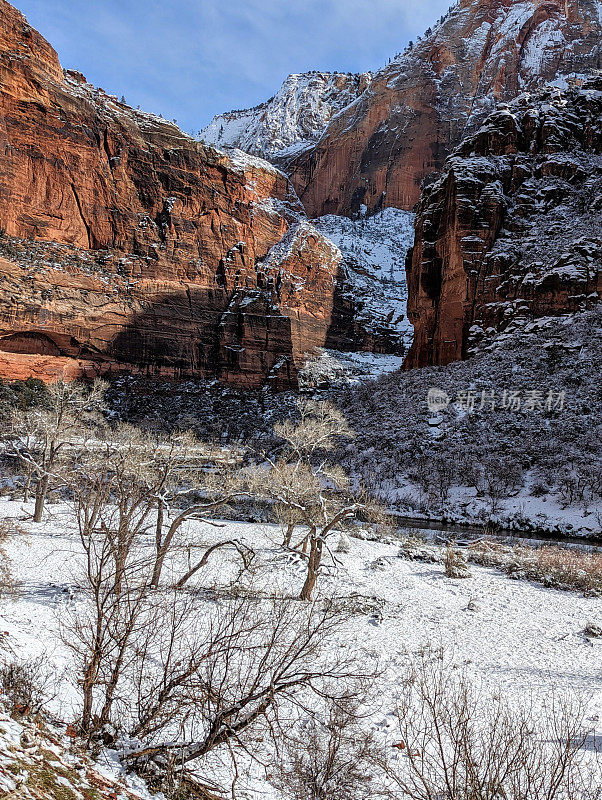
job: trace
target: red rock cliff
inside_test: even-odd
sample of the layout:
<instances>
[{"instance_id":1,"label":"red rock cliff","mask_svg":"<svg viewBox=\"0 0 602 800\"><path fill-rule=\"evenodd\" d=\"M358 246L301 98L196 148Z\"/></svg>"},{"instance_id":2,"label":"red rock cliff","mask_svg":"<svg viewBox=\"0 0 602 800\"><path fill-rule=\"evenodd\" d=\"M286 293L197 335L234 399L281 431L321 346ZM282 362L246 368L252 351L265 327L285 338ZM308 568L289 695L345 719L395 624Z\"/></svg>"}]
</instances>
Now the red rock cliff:
<instances>
[{"instance_id":1,"label":"red rock cliff","mask_svg":"<svg viewBox=\"0 0 602 800\"><path fill-rule=\"evenodd\" d=\"M446 164L442 176L424 191L417 214L415 247L408 256L409 317L415 326L415 339L406 366L445 364L465 357L470 347L508 327L518 317L533 318L579 311L602 299L602 77L590 79L583 87L565 91L547 90L535 97L526 95L493 113L477 133L466 139Z\"/></svg>"},{"instance_id":2,"label":"red rock cliff","mask_svg":"<svg viewBox=\"0 0 602 800\"><path fill-rule=\"evenodd\" d=\"M507 101L558 76L575 76L602 65L602 29L597 0L461 0L438 25L416 44L375 75L370 87L352 104L335 117L313 151L303 154L286 167L310 217L326 214L349 214L364 204L371 210L386 206L411 209L419 199L423 177L441 168L449 152L492 111L495 101Z\"/></svg>"},{"instance_id":3,"label":"red rock cliff","mask_svg":"<svg viewBox=\"0 0 602 800\"><path fill-rule=\"evenodd\" d=\"M297 366L305 350L326 341L340 254L319 233L302 231L303 248L294 242L301 208L286 177L265 162L241 155L228 157L189 138L169 122L134 110L90 85L77 73L63 73L55 51L6 0L0 0L0 230L0 377L77 375L116 371L146 372L159 375L214 377L241 385L258 386L268 379L278 386L295 385ZM282 265L272 250L286 234L292 241Z\"/></svg>"}]
</instances>

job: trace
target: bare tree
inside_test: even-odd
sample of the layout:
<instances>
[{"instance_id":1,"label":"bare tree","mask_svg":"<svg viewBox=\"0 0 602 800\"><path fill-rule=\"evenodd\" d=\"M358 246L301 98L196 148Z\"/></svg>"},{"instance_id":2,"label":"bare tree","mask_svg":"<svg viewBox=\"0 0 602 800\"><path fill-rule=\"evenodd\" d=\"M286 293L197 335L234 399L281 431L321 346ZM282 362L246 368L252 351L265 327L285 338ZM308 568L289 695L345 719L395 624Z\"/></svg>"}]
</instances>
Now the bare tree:
<instances>
[{"instance_id":1,"label":"bare tree","mask_svg":"<svg viewBox=\"0 0 602 800\"><path fill-rule=\"evenodd\" d=\"M150 714L147 706L135 729L136 734L150 737L149 745L127 755L130 761L150 760L159 765L174 756L179 764L188 764L206 755L218 746L242 742L252 725L275 725L284 706L297 705L302 708L312 694L331 694L343 701L355 692L351 679L358 670L352 659L327 657L326 646L331 643L342 621L338 610L330 603L299 606L298 602L288 599L259 600L246 595L217 604L201 626L204 635L194 637L196 645L203 641L203 647L192 660L179 657L172 663L187 664L186 676L168 682L175 687L169 699L177 704L178 714L187 714L187 733L185 741L177 742L156 726L152 731L148 721L155 719L159 685L166 685L154 663L139 662L140 672L136 683L147 686L146 696L154 698Z\"/></svg>"},{"instance_id":2,"label":"bare tree","mask_svg":"<svg viewBox=\"0 0 602 800\"><path fill-rule=\"evenodd\" d=\"M82 441L87 437L98 420L98 413L101 409L106 385L99 381L90 386L77 383L67 383L61 380L49 387L46 406L14 410L4 431L7 455L17 458L23 466L27 476L26 496L33 476L36 480L33 522L41 522L48 491L64 483L59 467L63 461L74 457L74 451L82 445Z\"/></svg>"},{"instance_id":3,"label":"bare tree","mask_svg":"<svg viewBox=\"0 0 602 800\"><path fill-rule=\"evenodd\" d=\"M169 440L157 441L146 463L150 468L153 479L152 492L155 496L157 510L155 532L156 558L151 582L154 587L158 587L166 558L183 524L190 519L207 519L224 506L244 496L238 476L238 455L231 450L225 454L201 443L188 432L170 435ZM210 553L206 552L197 563L180 580L180 585L184 585L207 561ZM186 503L187 499L194 494L204 496L201 502ZM211 553L219 547L231 545L237 547L237 543L227 542L212 548Z\"/></svg>"},{"instance_id":4,"label":"bare tree","mask_svg":"<svg viewBox=\"0 0 602 800\"><path fill-rule=\"evenodd\" d=\"M81 537L84 554L84 569L79 584L80 601L77 606L63 610L60 620L63 641L73 652L82 694L82 709L80 717L80 732L90 738L101 731L112 719L112 709L119 683L129 658L134 636L143 624L149 590L148 573L148 560L131 548L116 558L114 540L102 534L90 533Z\"/></svg>"},{"instance_id":5,"label":"bare tree","mask_svg":"<svg viewBox=\"0 0 602 800\"><path fill-rule=\"evenodd\" d=\"M331 562L336 565L337 561L328 544L328 540L341 526L367 508L367 503L351 495L349 479L342 468L331 463L327 457L342 439L349 439L354 436L341 413L329 403L304 402L300 404L300 420L295 422L289 420L275 427L275 433L284 443L281 456L277 459L266 458L269 471L261 469L255 475L255 490L273 501L278 515L285 529L284 546L294 550L305 560L307 567L306 578L300 594L301 599L310 600L321 570L325 550L329 553ZM302 529L300 542L294 542L295 531Z\"/></svg>"},{"instance_id":6,"label":"bare tree","mask_svg":"<svg viewBox=\"0 0 602 800\"><path fill-rule=\"evenodd\" d=\"M160 439L127 425L121 425L108 432L106 440L92 442L70 473L70 486L82 540L101 531L112 551L116 566L116 588L120 587L120 571L136 542L154 529L154 553L150 581L151 587L158 588L168 554L183 549L178 537L185 523L191 519L210 521L210 517L220 508L243 494L235 487L236 475L231 469L212 462L212 453L188 434L173 436L168 440ZM251 550L235 540L227 540L209 548L176 579L180 587L188 582L207 562L212 553L223 547L232 547L239 553L246 568L252 555ZM197 499L189 501L196 493ZM197 500L200 493L204 500Z\"/></svg>"},{"instance_id":7,"label":"bare tree","mask_svg":"<svg viewBox=\"0 0 602 800\"><path fill-rule=\"evenodd\" d=\"M457 476L457 467L453 453L447 452L438 452L427 459L428 463L427 470L429 484L431 493L436 499L441 507L448 501L450 491Z\"/></svg>"},{"instance_id":8,"label":"bare tree","mask_svg":"<svg viewBox=\"0 0 602 800\"><path fill-rule=\"evenodd\" d=\"M538 708L534 702L515 706L498 694L486 694L462 671L455 670L441 652L427 650L417 658L397 710L399 737L392 747L397 755L381 758L380 765L390 783L393 796L415 800L498 800L577 800L600 796L601 786L589 768L582 747L587 737L581 705L551 696Z\"/></svg>"},{"instance_id":9,"label":"bare tree","mask_svg":"<svg viewBox=\"0 0 602 800\"><path fill-rule=\"evenodd\" d=\"M74 654L82 697L80 729L92 742L98 738L109 743L135 739L139 745L125 748L124 759L139 772L176 775L184 781L197 774L203 784L203 758L218 748L231 749L248 744L248 735L260 725L273 732L285 708L306 706L312 696L335 696L343 703L353 696L352 682L358 671L351 658L328 655L327 646L336 636L342 617L333 603L304 604L288 599L256 599L247 594L218 602L175 588L160 593L150 587L153 561L133 547L120 569L118 592L116 564L108 537L97 534L82 539L86 557L79 602L62 615L63 638Z\"/></svg>"},{"instance_id":10,"label":"bare tree","mask_svg":"<svg viewBox=\"0 0 602 800\"><path fill-rule=\"evenodd\" d=\"M364 504L348 495L349 483L343 469L323 463L317 466L302 462L292 463L281 460L272 463L269 477L263 479L263 490L276 501L280 518L286 521L287 529L284 543L286 547L295 551L305 560L307 568L306 578L300 595L303 600L310 600L320 572L325 551L329 552L331 564L339 563L329 546L329 540L344 522L357 516ZM294 532L298 531L299 541L294 540Z\"/></svg>"},{"instance_id":11,"label":"bare tree","mask_svg":"<svg viewBox=\"0 0 602 800\"><path fill-rule=\"evenodd\" d=\"M512 457L497 457L487 456L482 459L481 466L481 481L483 492L489 501L491 514L496 514L502 501L508 497L522 481L522 466Z\"/></svg>"}]
</instances>

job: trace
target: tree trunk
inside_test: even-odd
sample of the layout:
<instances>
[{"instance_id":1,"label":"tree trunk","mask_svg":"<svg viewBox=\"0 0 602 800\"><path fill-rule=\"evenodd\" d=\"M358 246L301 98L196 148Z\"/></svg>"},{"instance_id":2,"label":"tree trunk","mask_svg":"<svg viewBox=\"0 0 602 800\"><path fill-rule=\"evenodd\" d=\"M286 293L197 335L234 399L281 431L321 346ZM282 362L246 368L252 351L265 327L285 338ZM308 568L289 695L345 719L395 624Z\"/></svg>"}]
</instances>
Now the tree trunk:
<instances>
[{"instance_id":1,"label":"tree trunk","mask_svg":"<svg viewBox=\"0 0 602 800\"><path fill-rule=\"evenodd\" d=\"M43 512L48 489L49 479L48 475L44 475L39 481L36 488L35 505L33 521L36 523L41 523Z\"/></svg>"},{"instance_id":2,"label":"tree trunk","mask_svg":"<svg viewBox=\"0 0 602 800\"><path fill-rule=\"evenodd\" d=\"M283 542L283 546L289 548L291 545L292 536L295 529L295 524L289 524L285 533Z\"/></svg>"},{"instance_id":3,"label":"tree trunk","mask_svg":"<svg viewBox=\"0 0 602 800\"><path fill-rule=\"evenodd\" d=\"M88 680L83 682L83 696L84 702L83 704L81 728L83 733L89 733L91 729L91 725L93 702L93 691L94 685L92 681Z\"/></svg>"},{"instance_id":4,"label":"tree trunk","mask_svg":"<svg viewBox=\"0 0 602 800\"><path fill-rule=\"evenodd\" d=\"M166 548L163 546L162 537L164 518L164 505L162 500L158 500L158 509L156 529L156 554L151 583L151 588L158 588L159 583L166 552Z\"/></svg>"},{"instance_id":5,"label":"tree trunk","mask_svg":"<svg viewBox=\"0 0 602 800\"><path fill-rule=\"evenodd\" d=\"M206 512L212 509L216 509L229 502L234 496L229 496L209 504L193 506L183 512L172 522L163 538L158 528L156 533L157 553L151 581L151 586L157 589L164 562L167 554L170 550L173 538L179 530L183 523L201 511ZM161 509L161 527L163 523L163 509Z\"/></svg>"},{"instance_id":6,"label":"tree trunk","mask_svg":"<svg viewBox=\"0 0 602 800\"><path fill-rule=\"evenodd\" d=\"M23 498L23 502L25 503L29 502L29 495L31 487L32 477L32 470L28 466L27 473L27 479L24 487Z\"/></svg>"},{"instance_id":7,"label":"tree trunk","mask_svg":"<svg viewBox=\"0 0 602 800\"><path fill-rule=\"evenodd\" d=\"M100 654L98 648L98 644L96 644L95 649L92 655L89 663L85 670L82 683L83 693L83 703L81 727L82 731L86 734L90 733L92 729L92 721L94 698L94 689L97 684L97 677L100 660Z\"/></svg>"},{"instance_id":8,"label":"tree trunk","mask_svg":"<svg viewBox=\"0 0 602 800\"><path fill-rule=\"evenodd\" d=\"M310 552L308 562L308 566L306 579L300 595L300 600L310 600L314 588L318 577L322 557L323 543L321 538L317 537L311 537L310 542Z\"/></svg>"}]
</instances>

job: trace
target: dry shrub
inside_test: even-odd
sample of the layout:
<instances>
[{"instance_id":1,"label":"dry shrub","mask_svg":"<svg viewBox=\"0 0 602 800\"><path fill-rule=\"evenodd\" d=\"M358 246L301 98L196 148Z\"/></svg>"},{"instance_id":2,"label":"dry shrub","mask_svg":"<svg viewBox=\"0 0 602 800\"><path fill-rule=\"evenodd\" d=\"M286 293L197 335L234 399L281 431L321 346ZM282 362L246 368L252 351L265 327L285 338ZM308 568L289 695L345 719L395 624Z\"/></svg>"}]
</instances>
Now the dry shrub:
<instances>
[{"instance_id":1,"label":"dry shrub","mask_svg":"<svg viewBox=\"0 0 602 800\"><path fill-rule=\"evenodd\" d=\"M6 518L0 521L0 598L14 591L15 585L11 568L11 560L7 553L6 548L9 538L13 535L20 535L24 533L21 528L17 525L13 519Z\"/></svg>"},{"instance_id":2,"label":"dry shrub","mask_svg":"<svg viewBox=\"0 0 602 800\"><path fill-rule=\"evenodd\" d=\"M272 782L288 800L374 800L381 796L374 784L371 769L376 757L376 751L373 732L362 727L356 704L333 703L323 719L316 715L308 715L299 728L284 739L280 749L280 759L275 761L271 777Z\"/></svg>"},{"instance_id":3,"label":"dry shrub","mask_svg":"<svg viewBox=\"0 0 602 800\"><path fill-rule=\"evenodd\" d=\"M457 579L465 579L471 576L466 559L463 553L451 543L447 545L445 555L445 573L448 578Z\"/></svg>"},{"instance_id":4,"label":"dry shrub","mask_svg":"<svg viewBox=\"0 0 602 800\"><path fill-rule=\"evenodd\" d=\"M472 544L469 550L469 558L472 562L501 569L511 576L536 581L548 587L567 590L580 591L589 596L596 596L602 593L602 553L552 545L536 548L519 545L511 547L485 541Z\"/></svg>"},{"instance_id":5,"label":"dry shrub","mask_svg":"<svg viewBox=\"0 0 602 800\"><path fill-rule=\"evenodd\" d=\"M538 702L535 698L519 704L511 702L498 691L491 693L471 676L448 660L443 652L427 649L414 660L410 674L399 699L397 711L398 739L380 760L394 800L600 800L602 789L598 765L588 752L588 730L585 724L585 709L579 699L565 698L549 693Z\"/></svg>"},{"instance_id":6,"label":"dry shrub","mask_svg":"<svg viewBox=\"0 0 602 800\"><path fill-rule=\"evenodd\" d=\"M12 712L19 715L36 715L42 712L54 696L55 675L45 657L41 656L35 659L24 661L5 659L0 665L0 693Z\"/></svg>"}]
</instances>

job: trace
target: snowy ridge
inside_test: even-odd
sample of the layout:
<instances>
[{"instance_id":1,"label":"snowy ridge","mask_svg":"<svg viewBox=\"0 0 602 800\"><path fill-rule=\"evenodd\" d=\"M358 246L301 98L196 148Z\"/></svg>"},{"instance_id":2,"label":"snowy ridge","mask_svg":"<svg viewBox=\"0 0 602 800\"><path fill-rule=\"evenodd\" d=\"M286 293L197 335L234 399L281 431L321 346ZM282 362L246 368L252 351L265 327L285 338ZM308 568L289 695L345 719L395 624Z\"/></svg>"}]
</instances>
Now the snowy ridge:
<instances>
[{"instance_id":1,"label":"snowy ridge","mask_svg":"<svg viewBox=\"0 0 602 800\"><path fill-rule=\"evenodd\" d=\"M368 330L391 329L405 350L412 344L413 327L407 318L407 289L405 269L406 255L414 240L414 214L403 210L388 208L371 217L363 217L356 220L330 215L315 220L313 224L320 232L337 245L343 255L344 284L343 291L356 302L357 317Z\"/></svg>"},{"instance_id":2,"label":"snowy ridge","mask_svg":"<svg viewBox=\"0 0 602 800\"><path fill-rule=\"evenodd\" d=\"M290 75L273 98L254 108L217 115L208 126L200 132L200 138L210 145L221 147L235 147L263 158L284 157L293 155L317 142L333 116L356 99L370 85L372 77L370 73L356 74L312 72Z\"/></svg>"},{"instance_id":3,"label":"snowy ridge","mask_svg":"<svg viewBox=\"0 0 602 800\"><path fill-rule=\"evenodd\" d=\"M475 131L498 102L509 102L524 91L535 92L550 82L559 81L579 85L580 77L599 70L602 50L602 31L597 0L567 0L563 3L534 0L463 0L374 76L369 88L331 119L321 139L312 150L301 152L287 167L309 216L316 217L329 213L354 214L362 202L373 212L385 205L411 209L418 200L421 181L439 168L465 135ZM433 160L427 143L435 148Z\"/></svg>"},{"instance_id":4,"label":"snowy ridge","mask_svg":"<svg viewBox=\"0 0 602 800\"><path fill-rule=\"evenodd\" d=\"M500 4L493 17L487 17L464 43L466 48L465 63L472 64L486 56L481 68L482 77L468 121L469 125L479 122L483 115L496 106L490 90L498 72L500 62L509 67L514 64L517 74L519 90L532 91L549 83L564 86L587 77L595 52L588 50L576 29L575 20L563 9L547 18L538 14L540 4L529 0L521 0L508 4ZM432 69L428 57L433 48L449 48L473 14L483 16L478 3L456 5L413 47L408 48L394 59L391 65L376 73L375 80L385 77L392 89L403 85L419 64L425 70ZM602 38L602 3L598 0L576 0L574 13L588 23L593 42L597 38L597 51ZM439 71L435 79L441 90L451 85L453 76L461 71L463 64L452 62ZM546 73L552 73L558 68L556 77L546 81ZM457 104L452 95L450 99L452 109ZM488 40L492 42L491 47L487 47Z\"/></svg>"},{"instance_id":5,"label":"snowy ridge","mask_svg":"<svg viewBox=\"0 0 602 800\"><path fill-rule=\"evenodd\" d=\"M541 4L532 0L520 0L509 4L501 4L494 12L494 16L488 15L465 43L468 63L482 54L488 39L492 39L492 44L482 70L486 74L494 65L495 60L509 53L517 60L519 73L528 81L529 73L536 78L543 70L544 66L559 60L559 54L564 58L572 52L579 54L580 39L575 39L570 35L575 33L575 22L567 17L567 11L558 9L558 13L551 16L537 15L538 8ZM458 30L475 14L475 7L479 8L479 2L475 4L457 4L418 40L416 46L408 48L396 56L391 65L376 73L375 78L384 75L389 76L416 59L420 59L433 46L444 46L453 36L454 28ZM602 23L602 2L598 0L567 0L566 8L573 4L577 13L600 35L599 27ZM458 65L450 64L442 72L443 77L447 70L454 71Z\"/></svg>"},{"instance_id":6,"label":"snowy ridge","mask_svg":"<svg viewBox=\"0 0 602 800\"><path fill-rule=\"evenodd\" d=\"M300 253L307 245L308 237L319 235L320 231L311 223L306 220L301 220L291 226L281 240L272 247L262 263L266 269L276 269L283 262L293 254L293 248L297 248ZM330 252L330 255L333 261L338 261L340 254L336 244L331 241L328 236L323 236L324 242Z\"/></svg>"}]
</instances>

